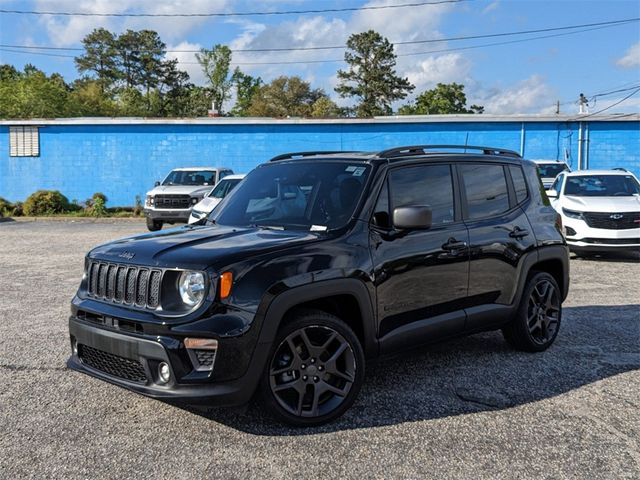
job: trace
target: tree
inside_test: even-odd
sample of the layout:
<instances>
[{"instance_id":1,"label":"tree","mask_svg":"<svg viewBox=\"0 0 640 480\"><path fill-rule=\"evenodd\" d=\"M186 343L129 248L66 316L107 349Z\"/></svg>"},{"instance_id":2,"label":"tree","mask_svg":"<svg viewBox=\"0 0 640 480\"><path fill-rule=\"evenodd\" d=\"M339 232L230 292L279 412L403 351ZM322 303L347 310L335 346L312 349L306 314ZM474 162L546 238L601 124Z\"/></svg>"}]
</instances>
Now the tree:
<instances>
[{"instance_id":1,"label":"tree","mask_svg":"<svg viewBox=\"0 0 640 480\"><path fill-rule=\"evenodd\" d=\"M449 84L438 83L434 89L428 90L419 95L416 99L415 104L409 104L405 105L399 109L398 113L402 115L421 114L456 114L483 113L485 107L476 105L472 105L467 109L466 105L467 101L464 91L464 85L453 82Z\"/></svg>"},{"instance_id":2,"label":"tree","mask_svg":"<svg viewBox=\"0 0 640 480\"><path fill-rule=\"evenodd\" d=\"M347 42L347 49L344 58L349 65L348 71L338 70L337 75L340 81L335 91L343 97L354 97L360 100L356 107L356 113L358 117L369 117L377 115L388 115L392 113L391 103L404 98L415 88L407 79L399 77L395 72L396 58L392 44L378 33L372 30L365 32L351 35Z\"/></svg>"},{"instance_id":3,"label":"tree","mask_svg":"<svg viewBox=\"0 0 640 480\"><path fill-rule=\"evenodd\" d=\"M101 83L97 80L93 79L83 78L75 81L72 86L72 90L68 98L67 114L71 116L114 116L118 113L116 104L113 100L103 94Z\"/></svg>"},{"instance_id":4,"label":"tree","mask_svg":"<svg viewBox=\"0 0 640 480\"><path fill-rule=\"evenodd\" d=\"M339 117L341 113L340 109L335 102L334 102L327 96L321 97L313 103L311 113L311 117L316 118L334 118Z\"/></svg>"},{"instance_id":5,"label":"tree","mask_svg":"<svg viewBox=\"0 0 640 480\"><path fill-rule=\"evenodd\" d=\"M139 47L140 49L140 36L139 32L130 29L118 36L115 45L118 53L117 62L119 77L124 83L124 89L132 88L140 84L140 68L141 68Z\"/></svg>"},{"instance_id":6,"label":"tree","mask_svg":"<svg viewBox=\"0 0 640 480\"><path fill-rule=\"evenodd\" d=\"M218 114L222 115L224 102L229 99L233 80L230 74L231 50L225 45L217 44L210 50L202 48L200 53L196 53L196 58L200 65L209 83L209 87L213 104L213 108Z\"/></svg>"},{"instance_id":7,"label":"tree","mask_svg":"<svg viewBox=\"0 0 640 480\"><path fill-rule=\"evenodd\" d=\"M232 76L232 80L235 86L236 92L236 102L230 113L233 116L243 117L248 115L248 111L253 98L259 90L263 80L259 77L254 77L244 73L237 67L236 68Z\"/></svg>"},{"instance_id":8,"label":"tree","mask_svg":"<svg viewBox=\"0 0 640 480\"><path fill-rule=\"evenodd\" d=\"M85 52L74 59L77 68L80 74L87 73L91 73L97 78L102 94L118 80L118 74L116 40L115 36L109 31L103 28L95 29L82 40Z\"/></svg>"},{"instance_id":9,"label":"tree","mask_svg":"<svg viewBox=\"0 0 640 480\"><path fill-rule=\"evenodd\" d=\"M261 86L251 100L251 104L248 110L248 114L252 116L275 117L285 117L289 116L306 117L311 115L313 104L320 98L326 96L321 89L312 89L309 83L296 76L288 77L284 75L275 79L269 84Z\"/></svg>"},{"instance_id":10,"label":"tree","mask_svg":"<svg viewBox=\"0 0 640 480\"><path fill-rule=\"evenodd\" d=\"M49 77L33 65L27 64L22 72L18 72L18 76L11 75L0 83L0 118L53 118L66 116L68 103L69 88L59 74L53 74ZM10 69L4 69L5 72L10 72Z\"/></svg>"}]
</instances>

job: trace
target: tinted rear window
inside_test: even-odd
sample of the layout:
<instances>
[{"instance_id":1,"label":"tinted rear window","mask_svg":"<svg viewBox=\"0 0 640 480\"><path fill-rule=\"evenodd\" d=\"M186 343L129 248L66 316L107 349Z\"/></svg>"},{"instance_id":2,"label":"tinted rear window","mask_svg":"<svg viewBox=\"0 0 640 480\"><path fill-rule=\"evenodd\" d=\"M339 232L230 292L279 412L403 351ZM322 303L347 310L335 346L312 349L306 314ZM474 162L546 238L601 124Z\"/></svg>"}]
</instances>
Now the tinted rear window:
<instances>
[{"instance_id":1,"label":"tinted rear window","mask_svg":"<svg viewBox=\"0 0 640 480\"><path fill-rule=\"evenodd\" d=\"M501 165L477 164L461 165L459 167L462 174L463 182L466 193L468 215L470 219L474 219L492 216L505 212L509 209L509 203L507 186L503 166Z\"/></svg>"},{"instance_id":2,"label":"tinted rear window","mask_svg":"<svg viewBox=\"0 0 640 480\"><path fill-rule=\"evenodd\" d=\"M513 165L510 165L509 168L515 191L517 203L520 203L526 199L527 195L527 186L523 172L521 167Z\"/></svg>"}]
</instances>

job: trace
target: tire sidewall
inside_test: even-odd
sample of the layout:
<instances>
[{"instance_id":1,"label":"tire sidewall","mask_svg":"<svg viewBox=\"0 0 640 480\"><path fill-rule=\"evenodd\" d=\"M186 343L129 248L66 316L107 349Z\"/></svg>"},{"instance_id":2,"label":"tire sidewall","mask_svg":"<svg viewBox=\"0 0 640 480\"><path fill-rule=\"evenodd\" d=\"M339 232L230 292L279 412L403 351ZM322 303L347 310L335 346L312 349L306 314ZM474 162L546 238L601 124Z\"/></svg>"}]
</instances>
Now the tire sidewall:
<instances>
[{"instance_id":1,"label":"tire sidewall","mask_svg":"<svg viewBox=\"0 0 640 480\"><path fill-rule=\"evenodd\" d=\"M527 323L528 317L528 309L529 299L537 283L543 280L549 281L555 289L558 296L561 297L559 285L553 276L545 272L537 272L528 280L517 314L516 321L519 323L518 328L526 342L528 347L533 351L543 351L550 347L554 342L560 330L562 321L562 301L559 302L558 322L556 330L553 336L546 342L542 344L535 341L532 336Z\"/></svg>"}]
</instances>

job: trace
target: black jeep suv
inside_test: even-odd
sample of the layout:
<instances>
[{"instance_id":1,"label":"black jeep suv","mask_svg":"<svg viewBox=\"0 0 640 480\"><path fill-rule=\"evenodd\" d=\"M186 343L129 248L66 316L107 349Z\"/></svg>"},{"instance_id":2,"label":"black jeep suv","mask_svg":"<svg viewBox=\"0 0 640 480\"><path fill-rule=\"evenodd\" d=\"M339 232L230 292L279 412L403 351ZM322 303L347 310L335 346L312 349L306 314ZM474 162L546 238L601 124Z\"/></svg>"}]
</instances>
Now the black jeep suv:
<instances>
[{"instance_id":1,"label":"black jeep suv","mask_svg":"<svg viewBox=\"0 0 640 480\"><path fill-rule=\"evenodd\" d=\"M352 405L364 380L365 359L469 333L500 329L511 346L529 352L541 351L552 345L561 324L561 302L566 298L569 284L568 252L559 218L545 196L535 165L511 151L483 147L411 146L374 153L352 152L306 152L279 156L253 170L212 213L206 225L190 226L113 241L94 248L86 258L85 274L73 302L69 324L72 353L68 366L151 397L188 404L235 405L246 403L258 389L270 410L281 419L295 425L316 425L335 419Z\"/></svg>"}]
</instances>

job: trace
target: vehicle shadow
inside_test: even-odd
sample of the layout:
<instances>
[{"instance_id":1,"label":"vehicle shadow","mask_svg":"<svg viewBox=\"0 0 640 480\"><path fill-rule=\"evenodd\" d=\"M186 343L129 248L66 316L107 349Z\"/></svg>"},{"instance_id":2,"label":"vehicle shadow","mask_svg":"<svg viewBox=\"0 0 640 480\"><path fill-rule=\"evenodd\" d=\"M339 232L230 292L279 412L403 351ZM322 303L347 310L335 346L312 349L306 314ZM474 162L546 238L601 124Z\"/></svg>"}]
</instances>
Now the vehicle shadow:
<instances>
[{"instance_id":1,"label":"vehicle shadow","mask_svg":"<svg viewBox=\"0 0 640 480\"><path fill-rule=\"evenodd\" d=\"M571 261L594 261L616 263L640 262L640 252L627 251L625 252L613 252L591 253L582 253L578 255L572 252Z\"/></svg>"},{"instance_id":2,"label":"vehicle shadow","mask_svg":"<svg viewBox=\"0 0 640 480\"><path fill-rule=\"evenodd\" d=\"M392 425L492 410L500 410L553 397L618 374L640 368L640 305L564 307L560 333L554 345L547 351L533 354L513 351L504 341L499 332L484 333L380 359L369 365L365 383L355 404L336 422L318 428L293 428L282 425L272 419L256 401L243 413L227 409L213 409L205 412L187 408L191 412L241 431L256 435L309 435L353 429Z\"/></svg>"}]
</instances>

